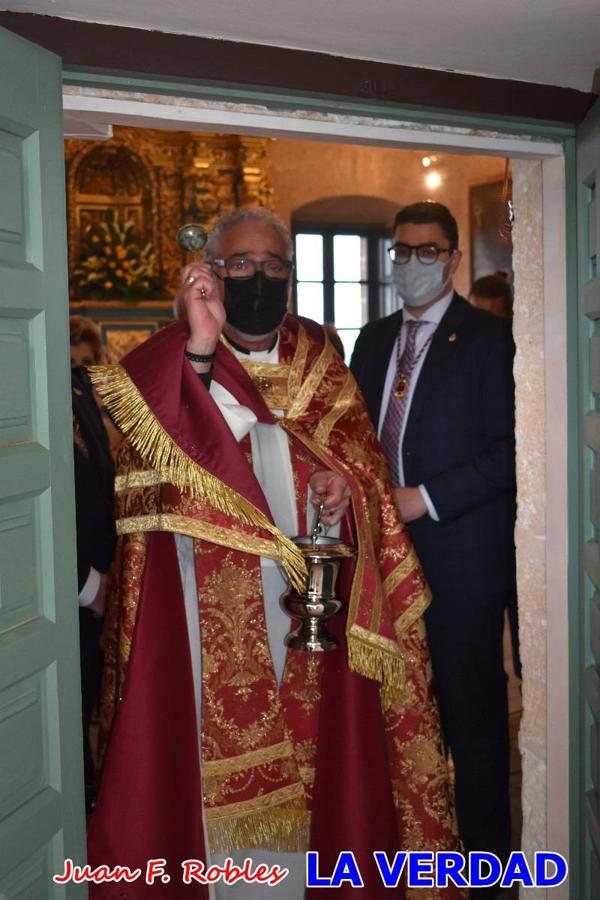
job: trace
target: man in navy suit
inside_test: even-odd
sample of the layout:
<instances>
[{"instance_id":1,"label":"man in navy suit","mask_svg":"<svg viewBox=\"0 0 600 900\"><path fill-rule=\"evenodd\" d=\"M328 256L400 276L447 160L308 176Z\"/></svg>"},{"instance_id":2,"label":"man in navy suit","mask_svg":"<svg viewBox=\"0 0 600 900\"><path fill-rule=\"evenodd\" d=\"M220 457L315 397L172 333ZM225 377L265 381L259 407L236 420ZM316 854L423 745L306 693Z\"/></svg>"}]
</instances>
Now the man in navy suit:
<instances>
[{"instance_id":1,"label":"man in navy suit","mask_svg":"<svg viewBox=\"0 0 600 900\"><path fill-rule=\"evenodd\" d=\"M505 861L510 851L508 708L502 644L504 608L515 587L515 495L513 345L509 322L473 307L453 290L452 279L461 261L456 220L445 206L429 201L408 206L396 216L391 254L397 291L404 309L362 328L350 366L362 390L390 466L397 504L409 529L434 596L425 616L444 735L455 764L457 817L465 850L489 850Z\"/></svg>"}]
</instances>

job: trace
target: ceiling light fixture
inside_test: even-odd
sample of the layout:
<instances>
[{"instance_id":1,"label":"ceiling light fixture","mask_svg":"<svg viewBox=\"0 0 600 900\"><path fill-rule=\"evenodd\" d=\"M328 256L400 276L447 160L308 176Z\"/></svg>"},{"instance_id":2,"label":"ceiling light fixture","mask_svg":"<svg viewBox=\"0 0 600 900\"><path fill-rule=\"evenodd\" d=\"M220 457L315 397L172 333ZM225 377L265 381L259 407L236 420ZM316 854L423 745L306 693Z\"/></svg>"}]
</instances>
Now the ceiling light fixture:
<instances>
[{"instance_id":1,"label":"ceiling light fixture","mask_svg":"<svg viewBox=\"0 0 600 900\"><path fill-rule=\"evenodd\" d=\"M427 187L432 190L439 188L442 182L442 178L439 172L435 171L431 171L426 174L425 178L425 182Z\"/></svg>"}]
</instances>

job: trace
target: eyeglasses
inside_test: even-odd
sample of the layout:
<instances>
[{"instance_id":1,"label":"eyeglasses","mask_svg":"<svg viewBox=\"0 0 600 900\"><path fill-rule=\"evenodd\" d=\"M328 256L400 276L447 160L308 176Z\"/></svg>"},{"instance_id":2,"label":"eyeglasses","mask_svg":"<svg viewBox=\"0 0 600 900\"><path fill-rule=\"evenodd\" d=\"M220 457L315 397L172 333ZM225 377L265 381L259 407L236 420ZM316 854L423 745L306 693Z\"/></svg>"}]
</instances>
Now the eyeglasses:
<instances>
[{"instance_id":1,"label":"eyeglasses","mask_svg":"<svg viewBox=\"0 0 600 900\"><path fill-rule=\"evenodd\" d=\"M213 266L225 269L229 277L242 279L252 277L258 269L263 272L266 277L272 280L283 280L287 278L293 266L292 261L274 257L263 261L259 261L243 256L235 255L227 259L213 259Z\"/></svg>"},{"instance_id":2,"label":"eyeglasses","mask_svg":"<svg viewBox=\"0 0 600 900\"><path fill-rule=\"evenodd\" d=\"M419 262L425 265L430 265L435 263L441 254L446 253L452 254L455 251L450 248L440 248L434 244L409 245L402 243L397 243L387 249L391 260L394 265L403 265L408 263L414 251Z\"/></svg>"}]
</instances>

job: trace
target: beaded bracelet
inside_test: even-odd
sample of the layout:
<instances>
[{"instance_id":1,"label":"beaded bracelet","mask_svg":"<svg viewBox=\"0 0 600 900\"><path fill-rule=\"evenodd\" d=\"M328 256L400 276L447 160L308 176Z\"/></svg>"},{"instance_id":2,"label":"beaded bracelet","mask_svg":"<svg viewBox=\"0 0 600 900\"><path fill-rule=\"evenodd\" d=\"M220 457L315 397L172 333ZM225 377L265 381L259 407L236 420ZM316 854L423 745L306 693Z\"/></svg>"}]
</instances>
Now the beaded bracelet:
<instances>
[{"instance_id":1,"label":"beaded bracelet","mask_svg":"<svg viewBox=\"0 0 600 900\"><path fill-rule=\"evenodd\" d=\"M199 354L194 353L184 349L184 355L188 360L192 362L203 363L213 363L216 357L216 352L207 355Z\"/></svg>"}]
</instances>

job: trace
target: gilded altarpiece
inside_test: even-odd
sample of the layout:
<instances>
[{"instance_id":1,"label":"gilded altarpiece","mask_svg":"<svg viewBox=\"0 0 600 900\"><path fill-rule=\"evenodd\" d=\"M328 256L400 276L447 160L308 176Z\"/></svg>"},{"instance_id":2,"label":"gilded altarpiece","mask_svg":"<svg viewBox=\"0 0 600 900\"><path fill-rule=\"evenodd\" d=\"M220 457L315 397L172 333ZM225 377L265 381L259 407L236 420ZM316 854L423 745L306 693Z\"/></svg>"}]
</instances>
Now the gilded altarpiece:
<instances>
[{"instance_id":1,"label":"gilded altarpiece","mask_svg":"<svg viewBox=\"0 0 600 900\"><path fill-rule=\"evenodd\" d=\"M273 193L265 167L266 139L244 136L163 131L115 126L113 137L107 141L65 141L69 246L70 305L72 313L89 316L99 323L110 357L116 360L172 319L172 300L177 290L181 266L188 260L174 239L180 225L194 220L209 229L220 214L236 206L272 206Z\"/></svg>"}]
</instances>

